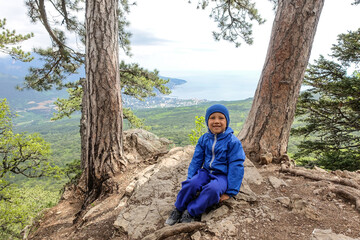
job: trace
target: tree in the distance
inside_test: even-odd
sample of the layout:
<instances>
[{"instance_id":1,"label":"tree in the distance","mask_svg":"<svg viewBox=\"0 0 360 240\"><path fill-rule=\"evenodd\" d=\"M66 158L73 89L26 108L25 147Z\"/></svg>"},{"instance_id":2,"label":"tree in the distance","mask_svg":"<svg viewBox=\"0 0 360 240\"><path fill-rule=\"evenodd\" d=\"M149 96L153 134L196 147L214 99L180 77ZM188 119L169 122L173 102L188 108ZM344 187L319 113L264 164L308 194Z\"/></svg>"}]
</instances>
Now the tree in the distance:
<instances>
[{"instance_id":1,"label":"tree in the distance","mask_svg":"<svg viewBox=\"0 0 360 240\"><path fill-rule=\"evenodd\" d=\"M334 170L339 169L356 170L360 169L360 74L359 70L360 58L360 30L338 35L338 43L332 47L332 52L331 56L335 61L326 59L322 56L312 64L310 66L306 73L304 81L305 85L311 88L301 94L297 106L296 114L304 125L291 130L293 135L305 137L298 146L299 151L294 157L304 164L315 164L328 169ZM307 156L312 156L315 160L308 160ZM355 70L349 70L355 68Z\"/></svg>"},{"instance_id":2,"label":"tree in the distance","mask_svg":"<svg viewBox=\"0 0 360 240\"><path fill-rule=\"evenodd\" d=\"M0 200L3 199L1 191L7 188L11 184L10 180L13 175L22 175L29 178L35 178L57 174L59 172L59 168L51 164L50 152L51 153L49 144L45 142L43 138L36 133L32 134L20 133L14 133L13 131L12 120L13 116L11 113L6 99L0 99L0 162L1 160L0 169Z\"/></svg>"}]
</instances>

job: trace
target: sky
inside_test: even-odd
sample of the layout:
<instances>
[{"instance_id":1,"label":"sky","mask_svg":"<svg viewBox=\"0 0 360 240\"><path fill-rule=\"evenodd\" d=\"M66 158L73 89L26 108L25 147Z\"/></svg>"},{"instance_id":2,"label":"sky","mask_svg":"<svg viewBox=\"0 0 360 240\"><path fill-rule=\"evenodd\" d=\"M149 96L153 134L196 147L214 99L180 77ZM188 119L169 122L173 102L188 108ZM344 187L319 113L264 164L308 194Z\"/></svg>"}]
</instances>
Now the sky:
<instances>
[{"instance_id":1,"label":"sky","mask_svg":"<svg viewBox=\"0 0 360 240\"><path fill-rule=\"evenodd\" d=\"M224 41L215 41L212 36L212 31L216 30L216 24L209 16L209 11L196 9L196 1L190 5L187 0L137 0L137 5L132 7L128 18L131 24L129 30L133 33L132 42L132 58L126 57L121 53L120 58L130 62L135 62L150 70L156 69L160 71L161 76L184 79L187 83L175 89L171 96L182 98L193 98L213 100L238 100L253 97L258 82L265 58L269 41L274 14L271 3L267 0L259 0L255 1L260 13L267 21L260 26L255 23L253 29L254 43L250 46L243 43L239 48L235 48L234 44ZM326 0L319 23L313 46L310 63L321 54L325 56L330 53L331 46L336 43L337 35L350 30L356 30L359 26L360 18L358 13L360 6L351 6L352 0ZM30 50L34 47L50 45L50 40L42 25L30 23L23 0L0 0L0 18L7 18L7 27L21 33L33 32L36 37L21 44L25 50Z\"/></svg>"}]
</instances>

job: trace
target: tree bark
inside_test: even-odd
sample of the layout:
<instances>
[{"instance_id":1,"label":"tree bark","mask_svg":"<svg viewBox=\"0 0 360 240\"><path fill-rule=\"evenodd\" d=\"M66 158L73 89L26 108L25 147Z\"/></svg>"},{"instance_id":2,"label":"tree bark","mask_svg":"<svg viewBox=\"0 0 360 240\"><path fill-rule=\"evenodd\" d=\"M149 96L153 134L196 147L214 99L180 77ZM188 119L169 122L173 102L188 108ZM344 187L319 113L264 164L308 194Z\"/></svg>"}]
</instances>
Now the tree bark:
<instances>
[{"instance_id":1,"label":"tree bark","mask_svg":"<svg viewBox=\"0 0 360 240\"><path fill-rule=\"evenodd\" d=\"M287 146L291 127L294 117L297 100L304 75L310 55L314 37L323 6L325 0L279 0L275 19L273 24L271 37L266 58L250 112L243 127L238 136L242 143L248 157L253 161L258 162L261 155L271 153L273 158L279 158L287 152Z\"/></svg>"},{"instance_id":2,"label":"tree bark","mask_svg":"<svg viewBox=\"0 0 360 240\"><path fill-rule=\"evenodd\" d=\"M98 198L100 194L104 194L104 191L109 191L107 180L111 179L115 174L125 169L127 163L124 157L122 132L123 128L119 64L118 25L118 17L117 12L118 6L116 0L87 0L86 5L86 78L84 90L83 109L84 116L82 121L86 125L81 128L82 133L86 135L82 137L82 165L84 170L83 177L86 186L87 200L88 203Z\"/></svg>"}]
</instances>

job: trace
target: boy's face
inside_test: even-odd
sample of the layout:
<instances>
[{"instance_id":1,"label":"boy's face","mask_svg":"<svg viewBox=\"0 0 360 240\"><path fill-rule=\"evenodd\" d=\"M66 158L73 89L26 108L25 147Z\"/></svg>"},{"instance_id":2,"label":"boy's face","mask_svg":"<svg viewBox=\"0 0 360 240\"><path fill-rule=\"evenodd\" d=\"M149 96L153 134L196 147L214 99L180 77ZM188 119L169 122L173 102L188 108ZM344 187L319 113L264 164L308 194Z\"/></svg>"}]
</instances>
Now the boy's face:
<instances>
[{"instance_id":1,"label":"boy's face","mask_svg":"<svg viewBox=\"0 0 360 240\"><path fill-rule=\"evenodd\" d=\"M216 112L212 114L211 114L208 121L208 126L210 131L214 134L218 134L224 132L226 128L227 123L226 118L222 113Z\"/></svg>"}]
</instances>

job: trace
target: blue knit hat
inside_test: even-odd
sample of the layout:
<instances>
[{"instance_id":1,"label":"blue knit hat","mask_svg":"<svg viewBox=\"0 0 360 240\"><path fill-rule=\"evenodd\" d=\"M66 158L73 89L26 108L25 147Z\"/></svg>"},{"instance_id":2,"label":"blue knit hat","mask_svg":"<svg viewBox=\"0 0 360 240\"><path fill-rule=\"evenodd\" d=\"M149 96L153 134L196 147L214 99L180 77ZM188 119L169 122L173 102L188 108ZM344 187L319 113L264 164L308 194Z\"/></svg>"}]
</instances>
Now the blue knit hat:
<instances>
[{"instance_id":1,"label":"blue knit hat","mask_svg":"<svg viewBox=\"0 0 360 240\"><path fill-rule=\"evenodd\" d=\"M229 112L227 108L223 105L219 104L216 104L211 106L207 109L205 117L206 124L208 127L208 122L210 115L216 112L222 113L225 117L227 122L226 129L229 125L230 121Z\"/></svg>"}]
</instances>

